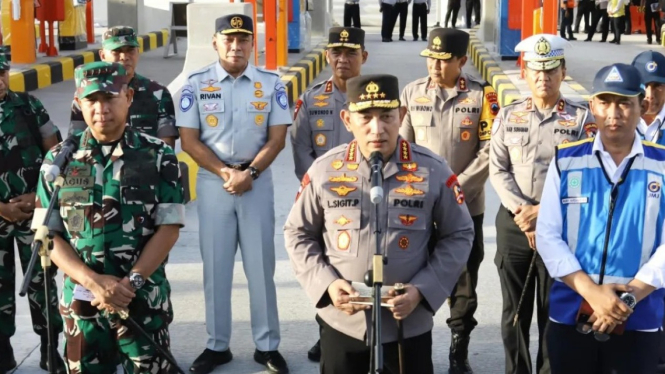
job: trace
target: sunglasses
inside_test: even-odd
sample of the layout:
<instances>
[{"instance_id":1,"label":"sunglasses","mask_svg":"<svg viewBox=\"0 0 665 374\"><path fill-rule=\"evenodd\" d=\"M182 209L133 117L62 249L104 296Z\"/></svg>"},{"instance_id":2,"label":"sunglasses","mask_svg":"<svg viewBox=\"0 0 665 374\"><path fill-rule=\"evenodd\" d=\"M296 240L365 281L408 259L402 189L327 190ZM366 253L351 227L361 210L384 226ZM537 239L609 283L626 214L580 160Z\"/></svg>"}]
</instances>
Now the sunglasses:
<instances>
[{"instance_id":1,"label":"sunglasses","mask_svg":"<svg viewBox=\"0 0 665 374\"><path fill-rule=\"evenodd\" d=\"M135 34L134 30L131 28L125 27L123 28L115 28L111 30L108 31L109 35L114 37L117 36L134 36Z\"/></svg>"},{"instance_id":2,"label":"sunglasses","mask_svg":"<svg viewBox=\"0 0 665 374\"><path fill-rule=\"evenodd\" d=\"M587 322L578 322L576 326L576 331L580 333L585 335L589 334L593 331L594 335L594 339L599 342L606 342L610 339L610 335L606 333L602 333L597 331L592 330L592 324Z\"/></svg>"}]
</instances>

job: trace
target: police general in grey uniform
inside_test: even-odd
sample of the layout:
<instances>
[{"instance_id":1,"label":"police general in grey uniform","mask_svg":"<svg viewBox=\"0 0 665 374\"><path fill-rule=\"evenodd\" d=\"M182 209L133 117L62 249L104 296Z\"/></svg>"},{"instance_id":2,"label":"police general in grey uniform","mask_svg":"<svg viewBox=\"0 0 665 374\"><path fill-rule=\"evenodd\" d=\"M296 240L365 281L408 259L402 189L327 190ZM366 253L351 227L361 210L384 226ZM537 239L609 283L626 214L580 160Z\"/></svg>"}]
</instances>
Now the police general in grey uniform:
<instances>
[{"instance_id":1,"label":"police general in grey uniform","mask_svg":"<svg viewBox=\"0 0 665 374\"><path fill-rule=\"evenodd\" d=\"M140 53L138 40L134 29L127 26L116 26L109 29L102 35L102 49L98 50L101 61L121 63L125 68L130 79L129 86L134 90L134 96L127 117L127 123L136 130L151 136L157 137L175 149L175 142L179 135L175 123L174 105L169 90L157 82L136 73ZM87 128L80 106L74 99L71 109L69 135L81 133Z\"/></svg>"},{"instance_id":2,"label":"police general in grey uniform","mask_svg":"<svg viewBox=\"0 0 665 374\"><path fill-rule=\"evenodd\" d=\"M446 160L458 178L465 195L467 205L473 220L475 235L470 257L450 298L451 317L446 321L452 333L449 357L451 374L473 373L468 361L468 348L471 332L478 323L473 316L478 306L476 289L479 267L484 257L483 226L485 203L484 187L488 176L489 144L492 123L499 110L496 92L487 82L463 73L462 68L467 60L466 54L469 42L469 33L460 30L444 28L437 28L430 31L428 47L420 55L426 57L429 76L409 83L402 92L401 103L408 109L400 130L400 135L409 141L426 147Z\"/></svg>"},{"instance_id":3,"label":"police general in grey uniform","mask_svg":"<svg viewBox=\"0 0 665 374\"><path fill-rule=\"evenodd\" d=\"M374 208L370 199L370 168L368 160L371 153L379 151L384 161L382 188L386 193L379 206L380 243L389 259L384 269L384 287L391 288L394 283L405 283L406 293L386 301L395 307L382 309L382 332L386 372L398 373L397 334L396 319L402 320L404 332L405 368L407 373L432 374L432 317L450 294L470 253L473 237L473 224L459 183L445 161L424 147L412 144L399 136L399 128L406 109L400 107L397 77L387 75L369 75L352 78L346 83L349 107L341 112L345 125L354 135L355 140L348 144L338 146L316 160L303 178L298 196L285 225L285 244L298 280L318 310L317 318L321 326L321 374L367 374L371 351L364 340L371 321L369 306L352 304L348 298L356 293L350 282L363 282L366 271L370 269L375 246L374 229Z\"/></svg>"},{"instance_id":4,"label":"police general in grey uniform","mask_svg":"<svg viewBox=\"0 0 665 374\"><path fill-rule=\"evenodd\" d=\"M500 110L492 128L489 173L490 180L502 203L496 216L497 248L495 259L501 284L503 302L501 326L505 352L505 374L533 373L529 349L529 331L533 314L534 296L537 290L537 313L539 333L539 347L535 372L543 374L550 372L549 361L543 338L548 318L549 293L552 281L542 260L536 252L535 231L540 199L548 167L554 156L555 145L593 136L597 129L593 116L586 106L567 99L560 94L560 86L566 74L564 48L568 43L565 39L549 34L536 34L522 41L516 46L516 51L523 51L526 64L526 78L532 93L530 97L511 103ZM527 287L524 300L519 311L519 322L513 327L518 303L524 287ZM535 280L527 282L527 272L535 255Z\"/></svg>"},{"instance_id":5,"label":"police general in grey uniform","mask_svg":"<svg viewBox=\"0 0 665 374\"><path fill-rule=\"evenodd\" d=\"M207 331L209 336L206 350L197 358L189 370L195 373L209 373L216 366L230 361L232 357L229 347L231 331L231 296L234 260L239 245L250 294L252 331L256 348L253 359L267 367L271 373L288 373L288 366L278 350L280 336L274 276L275 265L274 228L275 223L273 185L270 165L285 145L287 128L292 122L285 88L277 74L254 67L248 61L255 41L252 19L242 14L232 14L217 19L213 39L213 46L218 52L220 60L190 74L182 93L178 108L182 147L200 166L197 181L198 211L201 255L203 260Z\"/></svg>"},{"instance_id":6,"label":"police general in grey uniform","mask_svg":"<svg viewBox=\"0 0 665 374\"><path fill-rule=\"evenodd\" d=\"M300 181L315 159L340 144L348 143L353 139L353 135L344 126L340 117L340 113L346 101L346 84L347 80L360 74L361 66L367 61L368 53L364 48L365 31L357 28L332 27L329 31L329 39L326 52L326 59L332 70L333 74L331 78L315 85L304 93L295 106L295 120L291 130L291 138L296 175Z\"/></svg>"},{"instance_id":7,"label":"police general in grey uniform","mask_svg":"<svg viewBox=\"0 0 665 374\"><path fill-rule=\"evenodd\" d=\"M332 27L329 31L329 39L326 52L326 59L333 72L332 78L313 86L303 94L296 104L294 114L295 119L291 131L291 139L296 175L300 181L315 159L336 146L348 143L353 140L353 135L345 127L340 117L340 113L346 102L346 84L347 80L360 74L361 66L367 61L368 53L364 48L365 31L359 28L347 27ZM314 345L308 352L308 358L313 361L320 361L320 340Z\"/></svg>"}]
</instances>

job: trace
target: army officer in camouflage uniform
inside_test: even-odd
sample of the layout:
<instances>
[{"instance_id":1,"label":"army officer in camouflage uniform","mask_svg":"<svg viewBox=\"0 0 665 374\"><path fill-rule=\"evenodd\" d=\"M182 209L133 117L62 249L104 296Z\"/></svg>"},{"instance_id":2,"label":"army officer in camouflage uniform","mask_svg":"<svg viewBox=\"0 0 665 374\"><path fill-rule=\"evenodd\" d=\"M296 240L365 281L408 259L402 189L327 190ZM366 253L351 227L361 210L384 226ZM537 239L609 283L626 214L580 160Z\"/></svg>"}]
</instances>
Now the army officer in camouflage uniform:
<instances>
[{"instance_id":1,"label":"army officer in camouflage uniform","mask_svg":"<svg viewBox=\"0 0 665 374\"><path fill-rule=\"evenodd\" d=\"M134 95L127 118L127 123L136 130L151 136L158 137L175 149L175 142L179 135L175 123L174 106L171 95L167 88L157 82L142 76L136 73L139 57L139 45L136 34L133 28L125 26L119 26L111 28L102 35L102 49L98 52L102 61L121 63L125 68L130 79L129 86L134 90ZM69 134L75 134L85 130L87 126L76 100L73 100L72 107Z\"/></svg>"},{"instance_id":2,"label":"army officer in camouflage uniform","mask_svg":"<svg viewBox=\"0 0 665 374\"><path fill-rule=\"evenodd\" d=\"M115 313L124 309L162 348L169 349L169 324L173 318L169 283L166 277L164 263L184 224L183 190L179 180L179 166L173 150L160 140L143 134L125 125L133 93L126 70L118 63L95 62L80 66L75 70L76 98L88 127L85 131L73 136L78 148L65 170L64 184L58 195L53 197L54 185L42 179L38 187L36 220L39 224L51 199L57 199L55 212L49 225L56 233L51 259L65 274L60 310L65 322L65 356L70 373L115 373L117 364L122 363L126 373L168 373L172 368L144 337L126 328ZM52 162L63 146L59 144L47 154L45 164Z\"/></svg>"},{"instance_id":3,"label":"army officer in camouflage uniform","mask_svg":"<svg viewBox=\"0 0 665 374\"><path fill-rule=\"evenodd\" d=\"M471 332L478 323L473 316L478 306L476 289L479 267L484 257L483 226L485 203L484 187L488 176L489 144L492 123L499 110L497 95L494 90L487 82L462 72L462 67L466 64L469 33L460 30L445 28L437 28L430 31L428 48L420 54L426 58L429 76L410 83L404 89L401 98L402 105L406 106L407 112L399 134L409 141L426 147L446 160L457 175L465 195L467 205L473 219L475 235L470 257L450 298L451 317L446 321L452 333L449 357L451 374L464 374L472 372L468 360L468 348Z\"/></svg>"},{"instance_id":4,"label":"army officer in camouflage uniform","mask_svg":"<svg viewBox=\"0 0 665 374\"><path fill-rule=\"evenodd\" d=\"M407 108L400 108L398 80L389 75L369 75L352 78L347 82L348 110L341 111L345 125L354 135L355 140L346 145L340 145L315 161L301 182L301 189L285 225L285 244L298 280L318 310L317 318L322 327L321 338L321 374L367 374L370 352L364 340L371 317L369 307L349 303L349 297L356 292L348 281L363 282L366 270L370 269L374 252L374 208L370 200L370 167L368 160L371 152L380 151L385 163L382 183L385 197L378 207L382 246L388 257L388 263L384 270L384 287L390 288L397 282L406 283L406 293L387 301L395 307L382 309L383 335L385 366L392 373L398 373L396 319L402 320L404 330L405 368L407 373L429 374L434 372L432 361L432 317L450 294L469 255L473 238L473 226L459 182L444 160L425 148L411 143L399 137L399 127ZM427 248L431 238L434 248Z\"/></svg>"},{"instance_id":5,"label":"army officer in camouflage uniform","mask_svg":"<svg viewBox=\"0 0 665 374\"><path fill-rule=\"evenodd\" d=\"M502 331L505 353L505 374L535 373L546 374L550 372L548 354L543 338L548 318L549 292L552 281L540 256L536 252L535 231L540 199L548 167L553 157L556 145L595 135L597 129L593 116L586 106L563 97L560 92L560 86L566 75L564 48L568 43L565 39L549 34L538 34L521 41L516 47L516 51L523 51L526 64L526 78L532 93L530 97L512 103L501 109L493 124L490 151L489 178L502 203L496 216L497 248L495 263L498 269L503 298ZM536 290L538 298L536 302L539 334L539 347L537 357L536 370L532 370L531 357L529 351L529 334ZM522 290L528 286L519 314L520 318L517 326L512 325ZM526 284L526 276L533 256L537 256L534 269L535 279Z\"/></svg>"},{"instance_id":6,"label":"army officer in camouflage uniform","mask_svg":"<svg viewBox=\"0 0 665 374\"><path fill-rule=\"evenodd\" d=\"M38 99L28 94L15 92L9 89L9 74L10 68L5 47L0 47L0 302L0 373L4 374L15 367L16 363L10 341L16 330L15 319L15 243L24 272L32 255L31 248L33 237L30 227L40 166L47 151L58 142L60 135L59 131ZM25 275L31 278L28 290L28 296L33 329L41 338L41 352L40 367L47 371L47 325L44 311L46 300L44 288L44 276L40 262L36 262L32 275ZM54 279L55 270L47 277L51 285L52 294L48 297L50 305L51 321L56 337L62 330L62 320L57 310L57 291ZM61 373L65 369L59 354L56 358Z\"/></svg>"},{"instance_id":7,"label":"army officer in camouflage uniform","mask_svg":"<svg viewBox=\"0 0 665 374\"><path fill-rule=\"evenodd\" d=\"M304 93L295 105L295 120L291 130L291 139L296 172L296 176L300 181L315 159L331 149L341 144L348 143L353 140L353 136L344 126L340 117L340 113L346 101L346 83L348 79L360 75L361 67L367 61L368 53L364 48L365 31L359 28L347 27L332 27L329 31L329 39L326 52L326 58L333 71L332 78L315 85Z\"/></svg>"}]
</instances>

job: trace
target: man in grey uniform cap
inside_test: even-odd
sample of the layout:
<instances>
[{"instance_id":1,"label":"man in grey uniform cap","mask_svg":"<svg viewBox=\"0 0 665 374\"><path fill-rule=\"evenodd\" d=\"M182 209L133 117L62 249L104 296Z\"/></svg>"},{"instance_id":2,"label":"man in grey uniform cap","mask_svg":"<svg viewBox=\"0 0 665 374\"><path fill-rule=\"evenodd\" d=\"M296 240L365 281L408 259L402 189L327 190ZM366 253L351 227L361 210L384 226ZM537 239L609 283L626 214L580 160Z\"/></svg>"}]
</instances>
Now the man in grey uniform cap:
<instances>
[{"instance_id":1,"label":"man in grey uniform cap","mask_svg":"<svg viewBox=\"0 0 665 374\"><path fill-rule=\"evenodd\" d=\"M317 318L321 327L321 374L367 374L371 350L364 341L371 318L370 307L349 302L356 291L350 282L363 282L366 271L370 269L374 252L374 209L370 200L370 154L377 151L384 162L382 187L386 195L379 204L379 218L380 242L388 258L383 274L384 286L389 289L391 307L382 309L382 342L384 346L385 369L393 373L398 373L397 320L402 320L404 339L404 364L407 373L433 374L431 333L434 312L438 310L450 294L469 255L473 238L473 224L459 183L445 161L427 149L410 143L399 137L399 128L406 109L400 108L398 80L390 75L369 75L351 78L347 84L349 108L341 112L345 125L355 136L350 144L338 146L316 160L303 178L298 196L285 225L285 244L298 280L319 312ZM391 287L396 283L405 283L405 293L397 297Z\"/></svg>"}]
</instances>

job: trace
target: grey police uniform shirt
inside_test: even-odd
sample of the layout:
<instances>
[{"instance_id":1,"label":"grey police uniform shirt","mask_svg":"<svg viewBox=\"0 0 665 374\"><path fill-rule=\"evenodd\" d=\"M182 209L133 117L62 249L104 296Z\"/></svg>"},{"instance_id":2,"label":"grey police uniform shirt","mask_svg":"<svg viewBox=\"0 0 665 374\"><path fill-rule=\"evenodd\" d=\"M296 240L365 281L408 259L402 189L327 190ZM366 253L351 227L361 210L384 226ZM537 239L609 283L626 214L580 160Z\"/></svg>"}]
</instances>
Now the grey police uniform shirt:
<instances>
[{"instance_id":1,"label":"grey police uniform shirt","mask_svg":"<svg viewBox=\"0 0 665 374\"><path fill-rule=\"evenodd\" d=\"M390 286L399 282L413 284L423 296L423 300L403 322L405 338L417 336L431 330L433 325L433 313L439 309L450 294L470 253L474 234L472 221L459 184L445 161L427 149L399 138L396 151L384 166L384 199L379 205L379 224L383 234L380 243L388 255L388 263L384 269L384 284ZM301 188L285 224L285 245L298 280L318 309L319 316L333 328L356 339L362 340L371 318L369 311L350 316L334 307L326 289L338 278L362 283L366 272L370 268L375 248L373 232L374 209L370 199L370 167L354 141L346 145L340 145L316 160L301 182ZM396 322L387 308L383 308L383 342L391 342L397 339ZM427 244L433 234L435 246L430 252Z\"/></svg>"},{"instance_id":2,"label":"grey police uniform shirt","mask_svg":"<svg viewBox=\"0 0 665 374\"><path fill-rule=\"evenodd\" d=\"M400 128L400 135L409 141L426 147L444 159L458 177L465 195L467 205L472 216L481 215L485 209L485 195L484 188L488 177L489 153L491 127L499 108L495 91L488 83L462 73L454 89L446 90L453 94L445 97L442 90L427 77L409 83L401 93L401 105L407 107L407 113Z\"/></svg>"},{"instance_id":3,"label":"grey police uniform shirt","mask_svg":"<svg viewBox=\"0 0 665 374\"><path fill-rule=\"evenodd\" d=\"M177 107L177 127L200 129L200 141L211 149L219 159L226 163L242 163L251 162L268 140L268 127L276 125L291 125L291 117L286 90L278 75L249 64L243 73L237 79L228 74L217 61L188 75L187 84L183 87L180 101Z\"/></svg>"},{"instance_id":4,"label":"grey police uniform shirt","mask_svg":"<svg viewBox=\"0 0 665 374\"><path fill-rule=\"evenodd\" d=\"M555 147L560 144L595 136L597 129L593 115L587 108L581 104L561 97L549 116L541 120L531 98L526 98L512 103L501 109L493 125L490 150L490 180L504 207L513 212L521 205L535 205L539 204L549 164L554 156Z\"/></svg>"},{"instance_id":5,"label":"grey police uniform shirt","mask_svg":"<svg viewBox=\"0 0 665 374\"><path fill-rule=\"evenodd\" d=\"M346 103L346 94L337 89L331 79L320 83L305 92L295 106L295 121L291 129L291 139L296 175L300 181L314 160L338 145L349 143L353 140L353 134L347 130L340 117L340 113Z\"/></svg>"}]
</instances>

